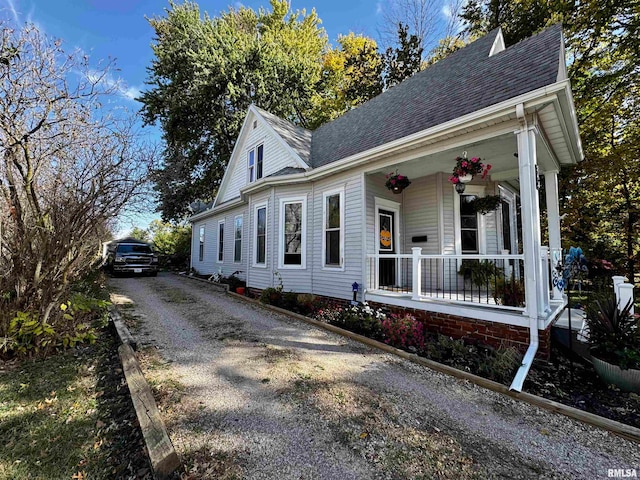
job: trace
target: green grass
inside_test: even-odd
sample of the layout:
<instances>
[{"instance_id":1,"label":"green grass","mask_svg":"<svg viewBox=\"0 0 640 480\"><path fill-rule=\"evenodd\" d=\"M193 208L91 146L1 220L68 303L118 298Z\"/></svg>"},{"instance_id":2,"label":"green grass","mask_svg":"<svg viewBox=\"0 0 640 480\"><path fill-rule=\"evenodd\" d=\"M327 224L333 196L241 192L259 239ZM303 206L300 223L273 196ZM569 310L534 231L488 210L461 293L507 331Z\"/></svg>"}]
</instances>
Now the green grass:
<instances>
[{"instance_id":1,"label":"green grass","mask_svg":"<svg viewBox=\"0 0 640 480\"><path fill-rule=\"evenodd\" d=\"M42 359L26 360L0 372L0 480L113 479L124 473L123 469L145 468L148 464L140 443L140 435L115 350L115 341L110 333L103 329L96 344L77 348Z\"/></svg>"},{"instance_id":2,"label":"green grass","mask_svg":"<svg viewBox=\"0 0 640 480\"><path fill-rule=\"evenodd\" d=\"M96 427L98 421L94 369L89 358L75 357L71 351L41 360L26 360L13 371L0 373L0 437L4 446L0 450L0 479L68 479L79 472L85 470L93 447Z\"/></svg>"}]
</instances>

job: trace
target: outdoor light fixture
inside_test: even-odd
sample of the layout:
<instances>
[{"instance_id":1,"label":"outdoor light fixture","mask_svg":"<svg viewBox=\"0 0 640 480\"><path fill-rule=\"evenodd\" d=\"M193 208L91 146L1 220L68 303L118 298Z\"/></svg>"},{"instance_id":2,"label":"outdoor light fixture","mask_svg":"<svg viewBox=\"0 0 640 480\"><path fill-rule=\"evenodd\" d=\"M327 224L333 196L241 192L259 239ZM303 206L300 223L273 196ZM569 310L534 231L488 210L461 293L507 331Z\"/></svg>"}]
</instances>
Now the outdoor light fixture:
<instances>
[{"instance_id":1,"label":"outdoor light fixture","mask_svg":"<svg viewBox=\"0 0 640 480\"><path fill-rule=\"evenodd\" d=\"M462 194L465 190L465 184L463 183L459 183L455 184L455 189L458 194Z\"/></svg>"}]
</instances>

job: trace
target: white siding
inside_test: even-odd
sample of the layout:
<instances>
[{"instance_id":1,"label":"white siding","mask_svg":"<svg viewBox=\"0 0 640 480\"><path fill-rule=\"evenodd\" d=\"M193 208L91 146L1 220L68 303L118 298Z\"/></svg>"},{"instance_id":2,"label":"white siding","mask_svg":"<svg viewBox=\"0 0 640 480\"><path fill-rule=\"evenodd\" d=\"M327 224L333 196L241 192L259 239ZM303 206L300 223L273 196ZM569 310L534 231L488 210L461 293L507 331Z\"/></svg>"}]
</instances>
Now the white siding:
<instances>
[{"instance_id":1,"label":"white siding","mask_svg":"<svg viewBox=\"0 0 640 480\"><path fill-rule=\"evenodd\" d=\"M263 160L263 178L268 176L286 167L300 167L298 162L283 145L281 139L268 127L264 123L261 119L257 119L255 115L250 114L245 125L246 130L239 138L229 165L230 170L227 174L220 196L217 200L217 205L236 198L240 195L240 191L248 182L248 152L262 143L264 147ZM254 121L257 121L257 127L253 128Z\"/></svg>"},{"instance_id":2,"label":"white siding","mask_svg":"<svg viewBox=\"0 0 640 480\"><path fill-rule=\"evenodd\" d=\"M310 293L312 288L311 279L312 266L314 263L314 255L316 256L321 252L314 249L312 243L312 233L314 226L312 222L313 216L313 201L310 184L298 186L284 186L275 188L275 198L274 205L275 207L271 213L274 221L273 249L274 265L282 277L284 291L293 291L301 293ZM290 198L300 198L302 197L306 198L306 211L304 217L306 224L306 264L304 269L296 268L278 268L280 251L280 245L283 239L283 233L280 228L280 200Z\"/></svg>"},{"instance_id":3,"label":"white siding","mask_svg":"<svg viewBox=\"0 0 640 480\"><path fill-rule=\"evenodd\" d=\"M333 297L348 299L352 298L352 286L354 282L362 283L363 273L362 269L364 245L362 241L363 215L361 174L357 172L351 172L346 174L338 175L326 180L315 182L313 188L313 199L312 203L313 227L308 233L312 238L313 267L312 272L312 293ZM344 244L343 269L324 267L323 262L323 193L332 190L344 188Z\"/></svg>"},{"instance_id":4,"label":"white siding","mask_svg":"<svg viewBox=\"0 0 640 480\"><path fill-rule=\"evenodd\" d=\"M403 211L402 220L404 227L405 237L404 252L411 253L412 247L422 247L423 254L440 254L439 241L438 212L436 174L427 177L423 177L412 180L412 184L403 192ZM427 235L427 242L413 242L412 237Z\"/></svg>"},{"instance_id":5,"label":"white siding","mask_svg":"<svg viewBox=\"0 0 640 480\"><path fill-rule=\"evenodd\" d=\"M274 286L274 277L273 273L277 265L274 261L273 247L274 241L274 230L273 225L274 209L272 189L265 191L256 195L252 195L249 205L247 228L248 246L247 256L248 264L248 285L252 287L262 289ZM255 266L255 226L256 222L255 205L266 203L267 209L267 216L266 223L267 227L266 238L266 261L264 266Z\"/></svg>"},{"instance_id":6,"label":"white siding","mask_svg":"<svg viewBox=\"0 0 640 480\"><path fill-rule=\"evenodd\" d=\"M248 238L249 232L247 223L248 219L248 208L245 206L224 212L219 218L225 220L224 235L224 259L223 263L216 263L216 273L221 269L224 276L229 276L236 272L241 271L235 275L242 279L246 279L247 267ZM242 254L241 263L234 263L234 245L235 217L242 214L243 219ZM216 252L216 261L217 255L218 239L216 234L215 242Z\"/></svg>"},{"instance_id":7,"label":"white siding","mask_svg":"<svg viewBox=\"0 0 640 480\"><path fill-rule=\"evenodd\" d=\"M208 217L193 224L192 247L192 267L200 274L212 274L217 272L216 255L217 229L218 221L221 217ZM199 253L199 234L201 225L205 227L204 257L200 262Z\"/></svg>"}]
</instances>

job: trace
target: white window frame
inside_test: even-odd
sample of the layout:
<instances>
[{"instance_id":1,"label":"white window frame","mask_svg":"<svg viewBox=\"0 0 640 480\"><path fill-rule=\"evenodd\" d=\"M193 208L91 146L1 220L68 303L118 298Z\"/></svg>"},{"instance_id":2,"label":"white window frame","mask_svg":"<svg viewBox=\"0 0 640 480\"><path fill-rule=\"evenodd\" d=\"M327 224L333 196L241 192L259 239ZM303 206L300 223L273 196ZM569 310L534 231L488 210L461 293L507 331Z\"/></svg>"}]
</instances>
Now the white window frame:
<instances>
[{"instance_id":1,"label":"white window frame","mask_svg":"<svg viewBox=\"0 0 640 480\"><path fill-rule=\"evenodd\" d=\"M461 243L461 228L460 205L460 194L456 193L455 186L452 189L454 196L454 218L455 240L455 250L457 255L463 255ZM484 215L478 214L478 254L486 254L486 232ZM485 186L471 185L467 184L463 195L474 195L480 197L484 196L485 190ZM468 253L469 255L473 255L472 253Z\"/></svg>"},{"instance_id":2,"label":"white window frame","mask_svg":"<svg viewBox=\"0 0 640 480\"><path fill-rule=\"evenodd\" d=\"M217 252L216 263L224 263L224 245L225 223L225 219L217 221ZM223 230L221 235L220 229L221 225Z\"/></svg>"},{"instance_id":3,"label":"white window frame","mask_svg":"<svg viewBox=\"0 0 640 480\"><path fill-rule=\"evenodd\" d=\"M500 250L508 250L511 255L518 254L517 249L518 242L517 238L518 234L517 229L517 202L516 198L517 194L511 190L501 185L498 187L501 200L509 204L509 208L511 214L508 219L511 233L511 245L504 245L503 218L502 208L499 209L500 214L500 218L496 220L498 228L498 243Z\"/></svg>"},{"instance_id":4,"label":"white window frame","mask_svg":"<svg viewBox=\"0 0 640 480\"><path fill-rule=\"evenodd\" d=\"M267 246L269 232L268 231L268 218L269 211L268 204L265 202L258 204L254 205L253 228L253 243L252 266L258 268L266 268L268 260L268 244ZM264 263L257 263L258 253L257 249L258 247L257 237L258 231L258 210L264 208L265 210L265 248Z\"/></svg>"},{"instance_id":5,"label":"white window frame","mask_svg":"<svg viewBox=\"0 0 640 480\"><path fill-rule=\"evenodd\" d=\"M206 224L200 224L199 227L199 262L203 262L205 257L205 253L206 231Z\"/></svg>"},{"instance_id":6,"label":"white window frame","mask_svg":"<svg viewBox=\"0 0 640 480\"><path fill-rule=\"evenodd\" d=\"M322 228L322 270L344 271L345 267L344 248L345 228L345 207L344 203L345 193L344 187L323 192L323 205ZM340 265L328 265L326 257L326 245L327 221L327 198L335 195L339 195L340 201Z\"/></svg>"},{"instance_id":7,"label":"white window frame","mask_svg":"<svg viewBox=\"0 0 640 480\"><path fill-rule=\"evenodd\" d=\"M279 234L279 238L278 269L306 269L306 265L307 217L307 198L303 196L300 197L280 198L279 221L279 226L278 230ZM300 265L284 264L285 231L285 208L287 204L295 204L300 202L302 211L301 228L301 261Z\"/></svg>"},{"instance_id":8,"label":"white window frame","mask_svg":"<svg viewBox=\"0 0 640 480\"><path fill-rule=\"evenodd\" d=\"M248 183L253 183L263 178L264 178L264 143L262 142L247 150L247 177ZM258 149L262 146L262 169L260 178L257 177L258 171ZM251 165L251 157L253 153L253 165Z\"/></svg>"},{"instance_id":9,"label":"white window frame","mask_svg":"<svg viewBox=\"0 0 640 480\"><path fill-rule=\"evenodd\" d=\"M241 214L234 217L233 240L233 263L238 264L242 263L242 245L244 234L244 228L243 215ZM236 238L237 228L237 223L240 219L240 235L241 233L240 239ZM237 244L238 240L240 241L239 256L239 260L236 260Z\"/></svg>"}]
</instances>

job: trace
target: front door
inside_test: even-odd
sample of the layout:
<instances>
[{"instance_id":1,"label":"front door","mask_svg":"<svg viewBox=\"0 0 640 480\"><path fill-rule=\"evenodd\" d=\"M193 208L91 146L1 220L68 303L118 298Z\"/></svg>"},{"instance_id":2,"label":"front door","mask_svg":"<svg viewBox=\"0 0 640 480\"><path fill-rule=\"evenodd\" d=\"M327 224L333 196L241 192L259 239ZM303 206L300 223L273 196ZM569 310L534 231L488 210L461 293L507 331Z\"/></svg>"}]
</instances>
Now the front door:
<instances>
[{"instance_id":1,"label":"front door","mask_svg":"<svg viewBox=\"0 0 640 480\"><path fill-rule=\"evenodd\" d=\"M379 228L378 237L378 250L379 254L396 254L396 249L395 240L396 236L395 227L395 212L390 210L378 209L378 224ZM381 258L379 262L379 286L396 286L396 259L385 258Z\"/></svg>"}]
</instances>

